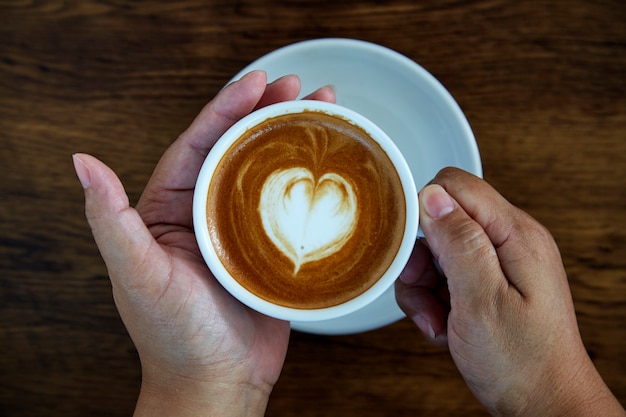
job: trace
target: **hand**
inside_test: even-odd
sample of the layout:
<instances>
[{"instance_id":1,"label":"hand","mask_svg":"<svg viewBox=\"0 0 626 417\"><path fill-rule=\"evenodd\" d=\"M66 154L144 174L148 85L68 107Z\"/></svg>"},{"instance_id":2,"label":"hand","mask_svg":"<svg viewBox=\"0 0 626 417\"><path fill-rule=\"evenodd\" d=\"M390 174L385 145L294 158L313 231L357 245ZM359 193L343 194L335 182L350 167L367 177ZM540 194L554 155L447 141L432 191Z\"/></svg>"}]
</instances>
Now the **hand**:
<instances>
[{"instance_id":1,"label":"hand","mask_svg":"<svg viewBox=\"0 0 626 417\"><path fill-rule=\"evenodd\" d=\"M558 248L548 231L528 215L510 204L485 182L457 169L444 169L420 194L420 220L427 242L417 244L409 264L396 283L396 297L402 309L433 342L448 347L454 361L473 393L493 415L527 415L532 416L571 415L624 415L624 411L603 382L586 353L579 333L567 279Z\"/></svg>"},{"instance_id":2,"label":"hand","mask_svg":"<svg viewBox=\"0 0 626 417\"><path fill-rule=\"evenodd\" d=\"M135 210L131 207L122 185L113 172L95 158L80 153L74 156L75 169L85 191L86 216L110 275L116 305L140 356L142 368L142 387L135 415L182 415L202 412L206 415L263 415L270 392L282 369L289 337L289 323L269 318L247 308L227 294L210 273L198 249L192 225L192 195L197 176L207 153L225 130L254 109L276 102L295 99L300 89L299 78L288 75L267 86L265 72L253 72L225 88L204 108L191 125L166 151L156 168ZM334 102L334 91L323 87L306 98Z\"/></svg>"}]
</instances>

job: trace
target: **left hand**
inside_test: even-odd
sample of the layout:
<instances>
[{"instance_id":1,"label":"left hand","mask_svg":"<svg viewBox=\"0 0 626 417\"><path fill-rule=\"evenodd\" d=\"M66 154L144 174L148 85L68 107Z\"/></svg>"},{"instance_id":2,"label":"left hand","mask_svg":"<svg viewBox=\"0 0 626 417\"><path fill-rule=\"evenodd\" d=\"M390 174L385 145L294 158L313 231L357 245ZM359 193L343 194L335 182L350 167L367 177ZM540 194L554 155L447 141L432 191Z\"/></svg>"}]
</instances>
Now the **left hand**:
<instances>
[{"instance_id":1,"label":"left hand","mask_svg":"<svg viewBox=\"0 0 626 417\"><path fill-rule=\"evenodd\" d=\"M270 318L249 309L230 296L212 276L199 251L192 226L192 198L196 179L204 159L217 140L231 125L257 108L277 102L296 99L300 89L299 78L289 75L267 85L265 72L255 71L224 88L199 114L188 129L169 147L158 164L135 210L131 206L121 183L111 169L89 155L79 154L73 156L76 170L85 192L86 215L110 276L116 305L140 356L143 378L136 415L180 415L199 411L213 415L262 415L270 392L278 378L285 358L289 334L289 323ZM330 88L321 88L306 98L333 102L336 98Z\"/></svg>"}]
</instances>

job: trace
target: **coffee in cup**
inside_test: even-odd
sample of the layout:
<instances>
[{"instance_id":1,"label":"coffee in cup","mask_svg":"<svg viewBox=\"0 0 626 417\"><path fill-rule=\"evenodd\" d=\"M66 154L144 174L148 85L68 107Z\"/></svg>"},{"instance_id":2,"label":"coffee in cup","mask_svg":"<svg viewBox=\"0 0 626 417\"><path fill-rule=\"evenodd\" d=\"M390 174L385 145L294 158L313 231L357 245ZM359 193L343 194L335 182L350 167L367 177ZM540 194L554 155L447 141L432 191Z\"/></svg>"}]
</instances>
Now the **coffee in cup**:
<instances>
[{"instance_id":1,"label":"coffee in cup","mask_svg":"<svg viewBox=\"0 0 626 417\"><path fill-rule=\"evenodd\" d=\"M211 153L216 153L210 169L210 180L204 183L204 223L212 257L219 259L220 269L217 279L223 271L248 292L272 305L295 310L323 310L346 304L362 295L375 286L397 260L401 247L406 246L407 228L417 230L416 221L407 221L407 174L398 172L398 161L393 161L384 147L362 126L336 112L336 106L318 102L312 103L297 102L299 110L281 111L251 123L225 143L220 140ZM416 199L414 185L408 188L412 202ZM285 110L296 105L280 103ZM414 233L409 239L411 249L415 238Z\"/></svg>"}]
</instances>

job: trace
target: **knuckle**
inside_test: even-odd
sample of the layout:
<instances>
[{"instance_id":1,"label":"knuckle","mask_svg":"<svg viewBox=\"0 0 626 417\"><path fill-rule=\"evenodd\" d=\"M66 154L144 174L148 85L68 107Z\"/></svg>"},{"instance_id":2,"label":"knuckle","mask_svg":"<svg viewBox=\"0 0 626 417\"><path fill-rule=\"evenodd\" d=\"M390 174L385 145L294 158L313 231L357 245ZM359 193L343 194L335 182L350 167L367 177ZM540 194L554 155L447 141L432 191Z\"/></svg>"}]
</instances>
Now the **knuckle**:
<instances>
[{"instance_id":1,"label":"knuckle","mask_svg":"<svg viewBox=\"0 0 626 417\"><path fill-rule=\"evenodd\" d=\"M556 243L549 229L526 213L519 209L520 219L514 224L513 229L514 234L518 237L521 245L526 248L527 252L534 258L542 258L548 254L552 254L556 250Z\"/></svg>"},{"instance_id":2,"label":"knuckle","mask_svg":"<svg viewBox=\"0 0 626 417\"><path fill-rule=\"evenodd\" d=\"M495 256L494 248L484 230L477 224L471 221L462 221L450 230L450 239L448 243L448 253L450 261L455 261L459 259L472 259L476 262L483 262L487 260L491 261L491 258Z\"/></svg>"},{"instance_id":3,"label":"knuckle","mask_svg":"<svg viewBox=\"0 0 626 417\"><path fill-rule=\"evenodd\" d=\"M454 181L465 174L461 169L454 167L446 167L441 169L436 176L436 181Z\"/></svg>"}]
</instances>

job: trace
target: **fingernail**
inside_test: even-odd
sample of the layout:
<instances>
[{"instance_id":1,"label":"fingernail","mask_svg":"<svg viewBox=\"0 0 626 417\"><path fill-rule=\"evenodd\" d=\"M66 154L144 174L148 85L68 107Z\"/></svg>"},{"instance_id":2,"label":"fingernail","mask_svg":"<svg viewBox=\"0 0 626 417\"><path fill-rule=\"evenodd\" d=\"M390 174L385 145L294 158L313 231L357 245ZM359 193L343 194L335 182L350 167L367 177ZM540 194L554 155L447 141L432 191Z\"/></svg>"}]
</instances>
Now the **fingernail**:
<instances>
[{"instance_id":1,"label":"fingernail","mask_svg":"<svg viewBox=\"0 0 626 417\"><path fill-rule=\"evenodd\" d=\"M412 317L413 321L422 332L432 339L435 339L435 333L433 328L429 321L421 315L416 315Z\"/></svg>"},{"instance_id":2,"label":"fingernail","mask_svg":"<svg viewBox=\"0 0 626 417\"><path fill-rule=\"evenodd\" d=\"M261 70L253 70L243 75L240 80L242 80L251 77L256 76L256 74L261 73L265 73L265 71Z\"/></svg>"},{"instance_id":3,"label":"fingernail","mask_svg":"<svg viewBox=\"0 0 626 417\"><path fill-rule=\"evenodd\" d=\"M233 84L247 80L248 78L252 78L257 76L259 74L264 74L265 77L266 75L265 71L261 70L253 70L243 75L240 79L228 84L223 88L225 88Z\"/></svg>"},{"instance_id":4,"label":"fingernail","mask_svg":"<svg viewBox=\"0 0 626 417\"><path fill-rule=\"evenodd\" d=\"M72 157L76 173L79 180L83 188L87 188L91 185L91 180L90 173L83 161L78 154L73 154Z\"/></svg>"},{"instance_id":5,"label":"fingernail","mask_svg":"<svg viewBox=\"0 0 626 417\"><path fill-rule=\"evenodd\" d=\"M422 193L421 201L427 214L434 219L442 218L450 213L454 210L455 203L441 185L433 184L425 188Z\"/></svg>"},{"instance_id":6,"label":"fingernail","mask_svg":"<svg viewBox=\"0 0 626 417\"><path fill-rule=\"evenodd\" d=\"M295 74L286 74L276 79L269 83L271 85L275 84L283 80L292 78L298 80L299 82L299 77Z\"/></svg>"}]
</instances>

